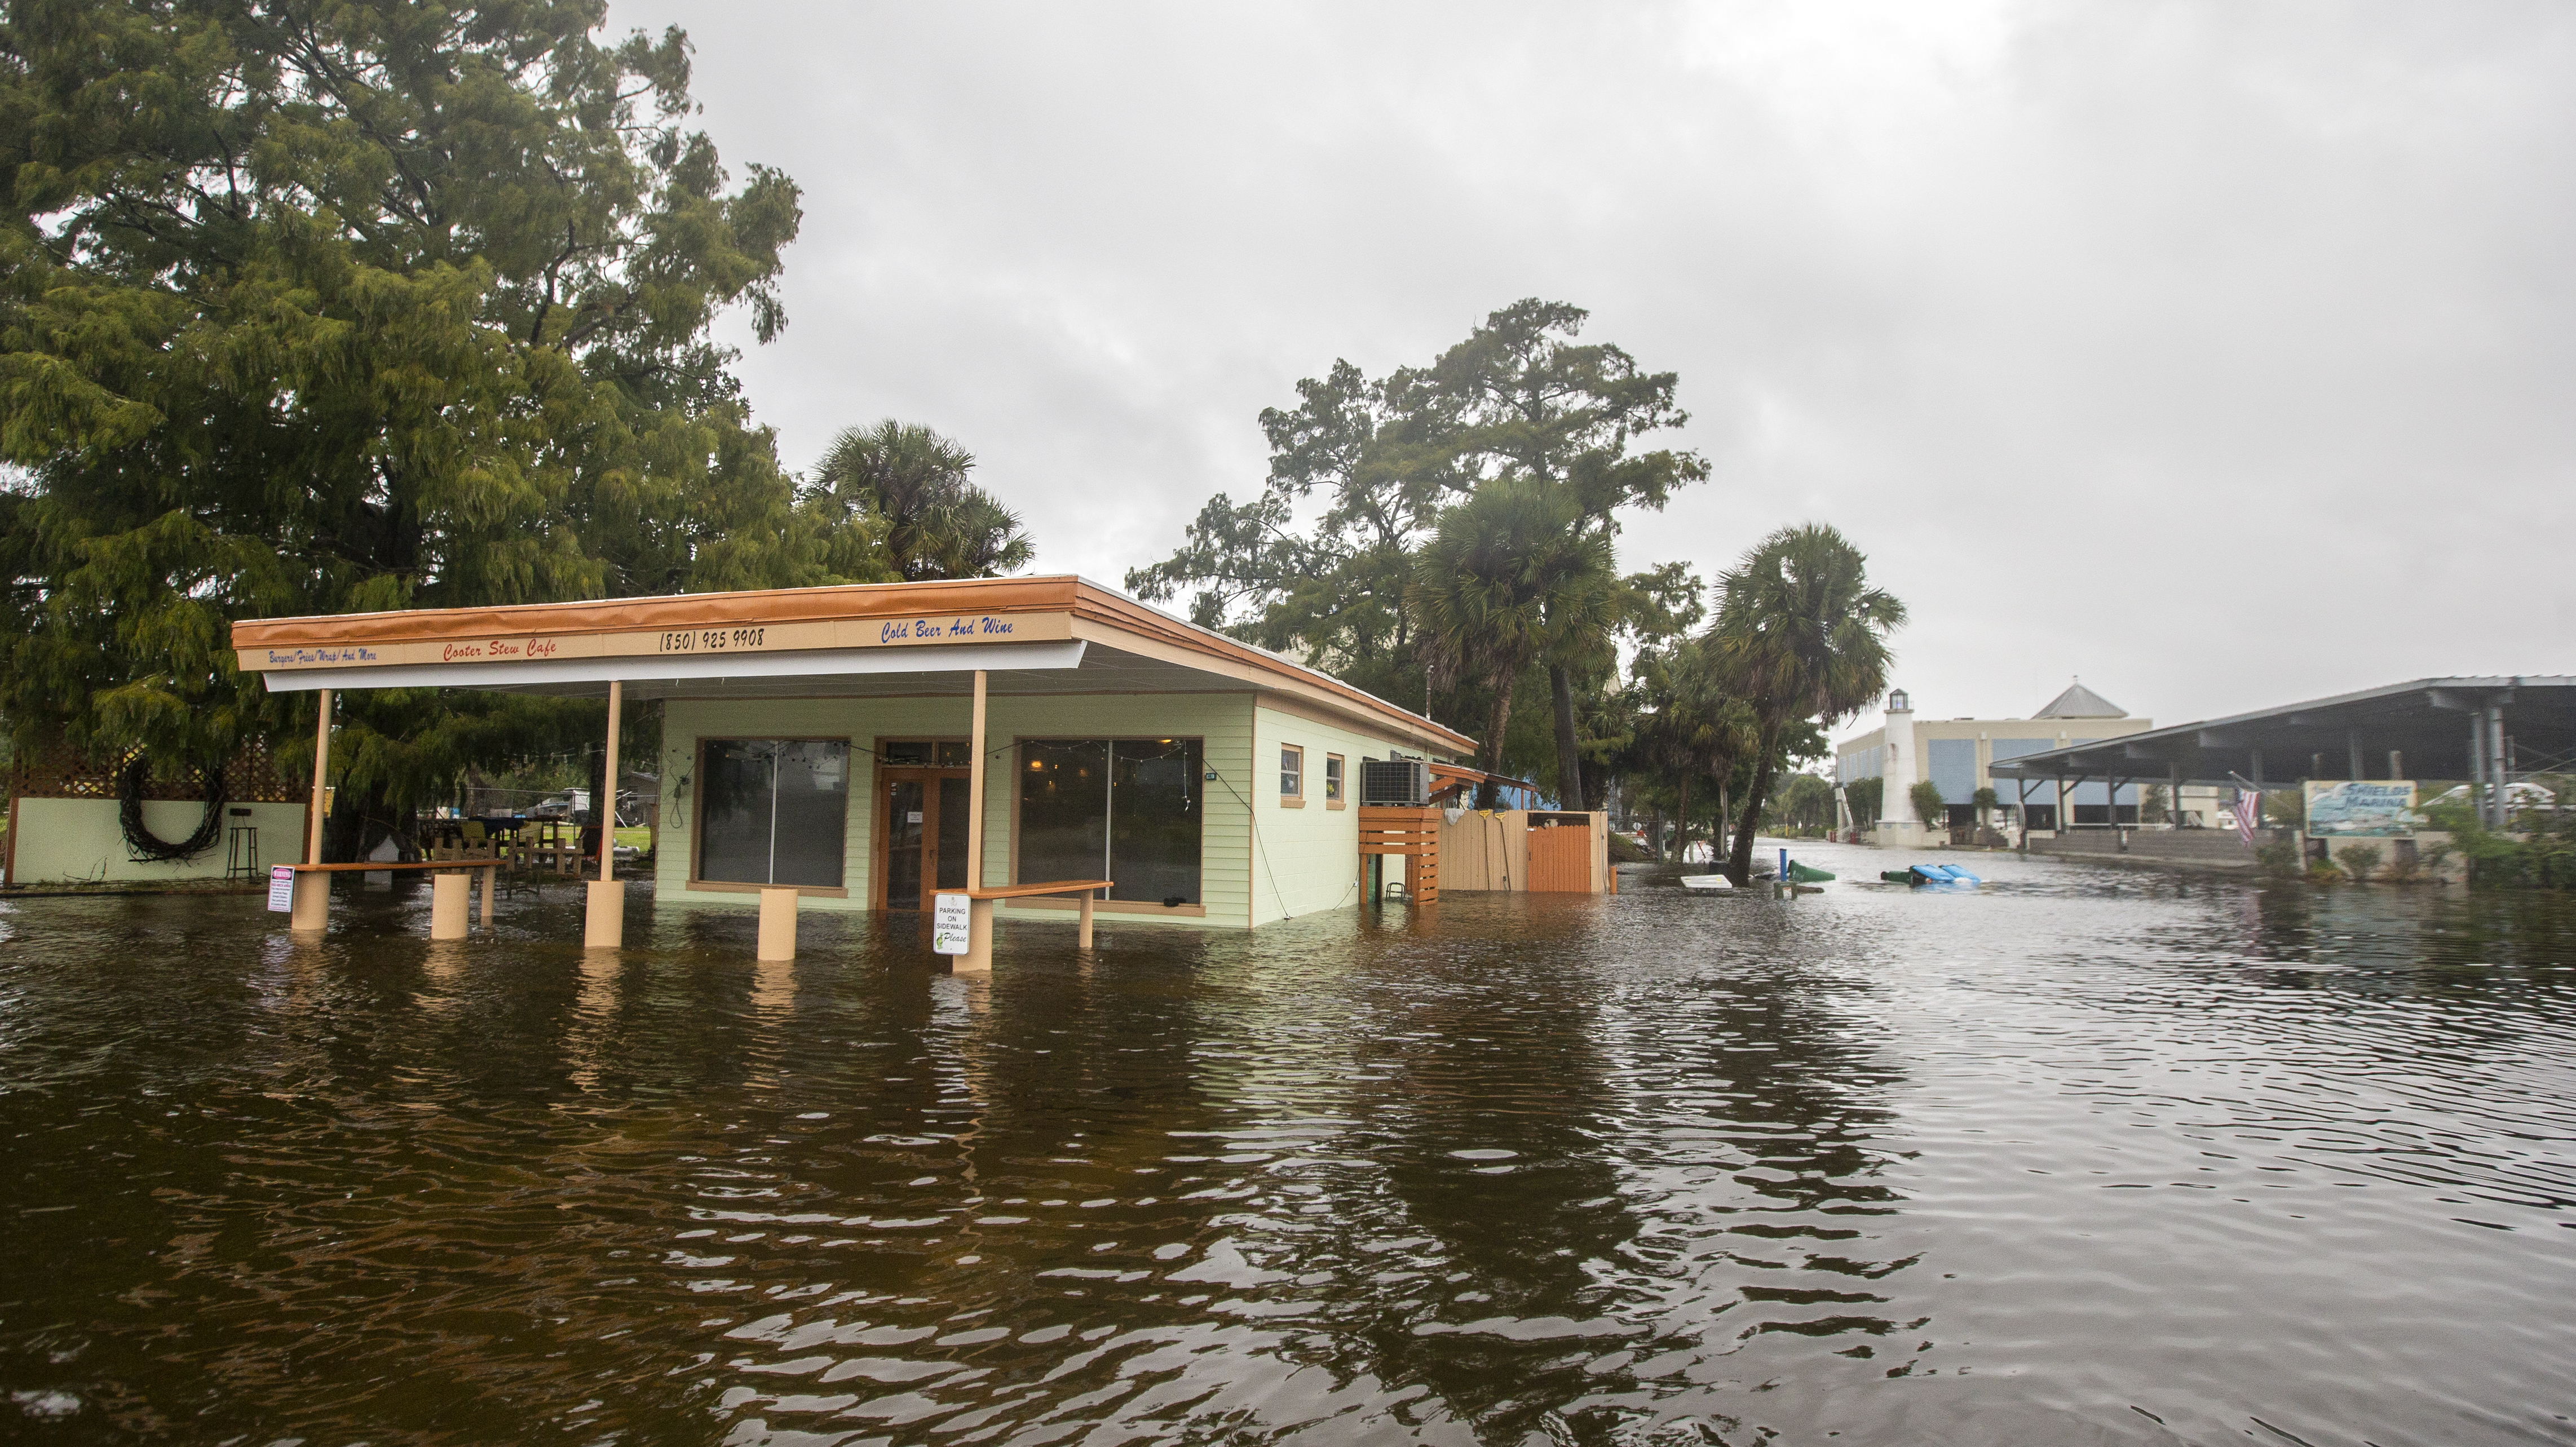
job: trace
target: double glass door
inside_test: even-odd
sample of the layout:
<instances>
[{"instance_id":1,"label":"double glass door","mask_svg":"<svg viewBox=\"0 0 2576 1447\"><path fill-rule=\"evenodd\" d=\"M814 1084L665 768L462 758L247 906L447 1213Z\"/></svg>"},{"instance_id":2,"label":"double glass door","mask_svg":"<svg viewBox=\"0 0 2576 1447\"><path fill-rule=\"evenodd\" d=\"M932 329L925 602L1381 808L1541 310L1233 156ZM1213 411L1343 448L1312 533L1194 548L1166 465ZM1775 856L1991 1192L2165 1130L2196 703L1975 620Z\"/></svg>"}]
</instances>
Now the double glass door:
<instances>
[{"instance_id":1,"label":"double glass door","mask_svg":"<svg viewBox=\"0 0 2576 1447\"><path fill-rule=\"evenodd\" d=\"M966 769L889 768L880 774L884 810L882 835L886 842L885 868L881 874L877 907L898 910L929 910L938 891L965 889L967 882L969 799L969 778Z\"/></svg>"}]
</instances>

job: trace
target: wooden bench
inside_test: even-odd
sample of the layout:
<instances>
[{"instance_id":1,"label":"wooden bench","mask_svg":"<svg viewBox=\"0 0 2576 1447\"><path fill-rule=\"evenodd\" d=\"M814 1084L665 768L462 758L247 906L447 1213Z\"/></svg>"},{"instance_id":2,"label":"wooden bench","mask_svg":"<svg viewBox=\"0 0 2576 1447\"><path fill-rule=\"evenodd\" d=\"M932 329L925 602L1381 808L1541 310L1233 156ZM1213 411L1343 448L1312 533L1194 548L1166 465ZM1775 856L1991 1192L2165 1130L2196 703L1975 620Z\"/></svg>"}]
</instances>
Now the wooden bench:
<instances>
[{"instance_id":1,"label":"wooden bench","mask_svg":"<svg viewBox=\"0 0 2576 1447\"><path fill-rule=\"evenodd\" d=\"M453 895L441 888L434 891L431 935L432 939L462 939L466 933L466 877L475 872L482 873L481 923L488 929L493 925L497 860L435 860L410 862L390 861L280 865L295 874L290 929L297 931L320 933L327 925L329 875L334 873L426 870L461 880ZM315 876L308 887L306 875Z\"/></svg>"},{"instance_id":2,"label":"wooden bench","mask_svg":"<svg viewBox=\"0 0 2576 1447\"><path fill-rule=\"evenodd\" d=\"M968 950L954 958L956 970L989 970L992 912L996 901L1064 894L1080 894L1078 948L1092 948L1093 894L1112 886L1109 880L1066 880L936 891L944 895L964 894L970 902ZM760 906L756 958L766 963L793 960L799 892L795 887L773 886L759 888Z\"/></svg>"},{"instance_id":3,"label":"wooden bench","mask_svg":"<svg viewBox=\"0 0 2576 1447\"><path fill-rule=\"evenodd\" d=\"M1095 893L1113 886L1109 880L1065 880L982 887L963 891L981 912L980 931L985 941L984 958L989 965L989 913L992 901L1079 893L1078 949L1092 948Z\"/></svg>"}]
</instances>

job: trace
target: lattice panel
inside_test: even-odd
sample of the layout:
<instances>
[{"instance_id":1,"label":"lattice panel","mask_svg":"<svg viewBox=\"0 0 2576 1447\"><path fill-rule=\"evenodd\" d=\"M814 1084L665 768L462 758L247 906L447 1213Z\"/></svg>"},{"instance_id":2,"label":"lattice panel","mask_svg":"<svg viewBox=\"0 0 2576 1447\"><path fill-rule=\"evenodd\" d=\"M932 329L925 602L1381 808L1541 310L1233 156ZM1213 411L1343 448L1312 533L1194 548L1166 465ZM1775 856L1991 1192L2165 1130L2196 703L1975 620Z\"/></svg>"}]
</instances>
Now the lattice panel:
<instances>
[{"instance_id":1,"label":"lattice panel","mask_svg":"<svg viewBox=\"0 0 2576 1447\"><path fill-rule=\"evenodd\" d=\"M119 774L134 755L133 751L107 756L86 755L58 743L19 753L10 770L10 792L15 796L42 798L117 799ZM304 787L280 774L264 740L245 743L226 765L226 795L235 803L295 803L307 797ZM192 769L172 779L147 773L141 796L148 801L201 801L205 791L202 777Z\"/></svg>"}]
</instances>

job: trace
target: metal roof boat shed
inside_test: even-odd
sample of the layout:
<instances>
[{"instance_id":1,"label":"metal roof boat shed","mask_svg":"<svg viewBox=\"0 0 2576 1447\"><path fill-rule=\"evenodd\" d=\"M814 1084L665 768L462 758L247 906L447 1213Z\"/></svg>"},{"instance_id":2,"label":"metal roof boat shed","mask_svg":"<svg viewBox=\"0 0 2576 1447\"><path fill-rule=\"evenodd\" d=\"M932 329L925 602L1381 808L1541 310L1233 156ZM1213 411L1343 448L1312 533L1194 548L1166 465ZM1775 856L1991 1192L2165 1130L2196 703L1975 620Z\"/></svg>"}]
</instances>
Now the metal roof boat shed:
<instances>
[{"instance_id":1,"label":"metal roof boat shed","mask_svg":"<svg viewBox=\"0 0 2576 1447\"><path fill-rule=\"evenodd\" d=\"M1097 909L1111 914L1245 928L1355 899L1358 766L1367 758L1464 755L1473 740L1321 673L1071 576L834 587L244 621L232 630L240 665L275 689L323 692L367 688L466 688L592 698L663 700L662 837L654 868L657 900L740 906L761 890L792 890L815 908L915 909L944 889L996 890L1049 881L1108 880ZM1072 900L1002 898L998 908L1032 914L1073 909Z\"/></svg>"},{"instance_id":2,"label":"metal roof boat shed","mask_svg":"<svg viewBox=\"0 0 2576 1447\"><path fill-rule=\"evenodd\" d=\"M2576 762L2576 676L2464 676L2430 678L2036 753L1992 765L1997 778L2060 783L2096 779L2284 788L2304 778L2471 780L2493 825L2501 826L2502 785L2514 775L2562 770Z\"/></svg>"}]
</instances>

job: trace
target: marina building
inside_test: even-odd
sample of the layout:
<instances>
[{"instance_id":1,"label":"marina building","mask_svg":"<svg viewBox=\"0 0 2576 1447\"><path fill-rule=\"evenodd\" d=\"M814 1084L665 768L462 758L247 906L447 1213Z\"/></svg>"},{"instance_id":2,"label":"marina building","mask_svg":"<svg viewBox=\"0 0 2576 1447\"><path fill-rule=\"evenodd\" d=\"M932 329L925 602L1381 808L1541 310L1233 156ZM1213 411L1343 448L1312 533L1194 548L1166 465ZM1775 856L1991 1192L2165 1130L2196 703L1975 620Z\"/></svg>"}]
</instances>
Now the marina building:
<instances>
[{"instance_id":1,"label":"marina building","mask_svg":"<svg viewBox=\"0 0 2576 1447\"><path fill-rule=\"evenodd\" d=\"M1999 762L2149 731L2153 720L2132 715L2077 680L2029 718L1919 718L1905 689L1889 692L1881 726L1836 745L1835 782L1840 789L1864 780L1881 780L1878 817L1863 833L1870 842L1896 847L1919 846L1972 835L1979 823L1974 800L1979 789L1993 788L2000 803L1984 822L2010 837L2025 830L2046 835L2066 828L2138 823L2140 785L2123 783L2114 797L2105 781L2076 782L2063 787L1994 776L1992 769ZM2206 827L2215 821L2217 790L2185 787L2174 816L2180 827ZM1933 822L1916 819L1910 796L1914 784L1928 780L1941 790L1944 815Z\"/></svg>"}]
</instances>

